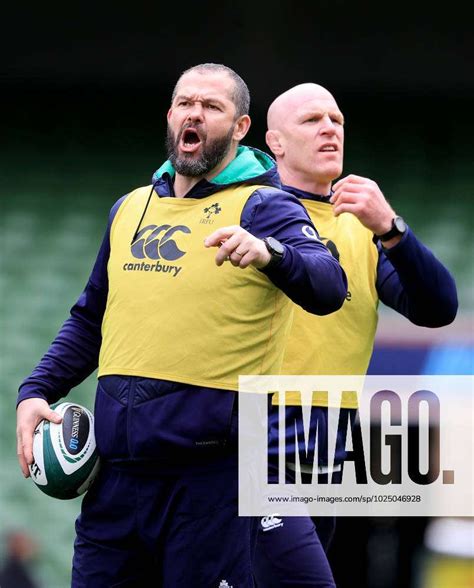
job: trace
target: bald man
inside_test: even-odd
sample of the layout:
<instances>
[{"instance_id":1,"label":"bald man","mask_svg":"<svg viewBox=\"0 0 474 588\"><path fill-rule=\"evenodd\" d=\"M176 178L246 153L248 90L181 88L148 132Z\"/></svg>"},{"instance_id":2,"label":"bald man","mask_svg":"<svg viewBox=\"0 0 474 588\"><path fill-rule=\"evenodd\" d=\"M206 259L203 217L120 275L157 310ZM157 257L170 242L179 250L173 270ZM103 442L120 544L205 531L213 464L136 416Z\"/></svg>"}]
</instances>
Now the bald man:
<instances>
[{"instance_id":1,"label":"bald man","mask_svg":"<svg viewBox=\"0 0 474 588\"><path fill-rule=\"evenodd\" d=\"M351 174L332 185L343 169L344 117L333 95L321 85L306 83L292 88L275 99L269 108L266 141L276 159L284 190L298 197L307 210L322 240L345 270L348 280L348 293L342 309L328 317L317 317L295 308L294 320L288 341L281 373L300 375L326 374L331 375L361 375L366 373L372 352L378 317L377 311L379 300L405 316L415 324L427 327L441 327L453 321L457 311L457 298L455 282L449 272L417 238L401 217L396 213L374 180ZM336 586L325 554L334 530L334 519L326 517L316 518L289 517L280 519L278 525L260 525L255 572L258 587ZM345 439L338 439L334 466L319 462L318 473L328 472L333 480L342 477ZM270 447L277 451L278 428L274 427L270 434ZM328 419L328 406L319 406L320 418ZM348 403L342 409L355 415L355 405ZM276 423L279 415L276 409L271 419Z\"/></svg>"}]
</instances>

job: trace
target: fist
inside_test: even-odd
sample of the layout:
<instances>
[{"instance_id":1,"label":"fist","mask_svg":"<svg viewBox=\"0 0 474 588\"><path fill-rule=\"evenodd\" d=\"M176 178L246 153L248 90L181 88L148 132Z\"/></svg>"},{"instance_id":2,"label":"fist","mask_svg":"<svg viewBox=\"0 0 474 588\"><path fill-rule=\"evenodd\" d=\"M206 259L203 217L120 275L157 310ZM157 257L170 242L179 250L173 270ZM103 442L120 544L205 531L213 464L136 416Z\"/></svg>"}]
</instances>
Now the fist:
<instances>
[{"instance_id":1,"label":"fist","mask_svg":"<svg viewBox=\"0 0 474 588\"><path fill-rule=\"evenodd\" d=\"M271 256L264 242L239 226L229 226L217 230L207 237L204 242L205 247L218 247L218 251L215 258L216 265L220 266L226 261L230 261L232 265L243 269L251 265L259 269L263 268L270 262Z\"/></svg>"}]
</instances>

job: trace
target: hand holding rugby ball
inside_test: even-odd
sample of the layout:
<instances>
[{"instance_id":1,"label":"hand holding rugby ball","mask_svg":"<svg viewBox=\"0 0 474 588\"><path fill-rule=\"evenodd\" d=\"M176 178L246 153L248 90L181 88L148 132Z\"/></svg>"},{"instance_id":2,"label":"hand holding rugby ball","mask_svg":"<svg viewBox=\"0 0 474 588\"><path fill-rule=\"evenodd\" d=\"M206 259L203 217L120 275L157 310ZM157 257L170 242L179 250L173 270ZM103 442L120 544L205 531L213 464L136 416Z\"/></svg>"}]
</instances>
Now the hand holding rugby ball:
<instances>
[{"instance_id":1,"label":"hand holding rugby ball","mask_svg":"<svg viewBox=\"0 0 474 588\"><path fill-rule=\"evenodd\" d=\"M85 493L92 483L99 469L99 458L96 447L94 431L94 416L87 408L75 403L63 402L52 408L61 415L62 421L59 425L43 419L35 429L33 443L33 452L34 462L29 467L31 477L40 490L52 497L60 499L70 499L75 498Z\"/></svg>"}]
</instances>

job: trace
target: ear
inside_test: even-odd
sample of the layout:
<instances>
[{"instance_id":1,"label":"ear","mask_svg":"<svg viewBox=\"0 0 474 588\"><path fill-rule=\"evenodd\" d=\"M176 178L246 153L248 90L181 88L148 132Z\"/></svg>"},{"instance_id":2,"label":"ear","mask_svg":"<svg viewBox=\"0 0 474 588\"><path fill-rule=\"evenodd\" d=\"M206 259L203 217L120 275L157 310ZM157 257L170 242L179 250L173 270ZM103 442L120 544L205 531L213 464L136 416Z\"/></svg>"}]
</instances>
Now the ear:
<instances>
[{"instance_id":1,"label":"ear","mask_svg":"<svg viewBox=\"0 0 474 588\"><path fill-rule=\"evenodd\" d=\"M244 138L247 133L249 129L251 124L251 118L247 115L241 115L237 120L234 127L233 138L235 141L240 142Z\"/></svg>"},{"instance_id":2,"label":"ear","mask_svg":"<svg viewBox=\"0 0 474 588\"><path fill-rule=\"evenodd\" d=\"M172 110L174 110L170 107L167 114L167 120L169 123L172 114Z\"/></svg>"},{"instance_id":3,"label":"ear","mask_svg":"<svg viewBox=\"0 0 474 588\"><path fill-rule=\"evenodd\" d=\"M282 143L282 138L280 132L276 130L268 130L265 137L267 145L275 156L280 156L284 155L284 149Z\"/></svg>"}]
</instances>

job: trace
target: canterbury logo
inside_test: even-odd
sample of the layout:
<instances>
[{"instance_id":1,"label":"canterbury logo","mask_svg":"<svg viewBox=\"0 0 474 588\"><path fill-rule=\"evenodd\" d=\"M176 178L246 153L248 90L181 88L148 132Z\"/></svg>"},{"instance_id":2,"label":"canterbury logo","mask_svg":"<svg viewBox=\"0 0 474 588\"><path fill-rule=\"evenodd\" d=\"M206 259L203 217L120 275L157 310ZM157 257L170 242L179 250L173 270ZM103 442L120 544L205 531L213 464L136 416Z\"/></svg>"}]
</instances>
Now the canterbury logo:
<instances>
[{"instance_id":1,"label":"canterbury logo","mask_svg":"<svg viewBox=\"0 0 474 588\"><path fill-rule=\"evenodd\" d=\"M182 225L172 226L168 224L158 226L156 225L149 225L140 230L131 246L131 252L134 257L139 259L143 259L147 258L155 260L162 259L169 261L174 261L184 256L186 252L179 248L174 238L177 233L183 233L190 234L191 230L186 226Z\"/></svg>"},{"instance_id":2,"label":"canterbury logo","mask_svg":"<svg viewBox=\"0 0 474 588\"><path fill-rule=\"evenodd\" d=\"M281 519L274 515L270 516L262 517L261 521L261 525L263 532L266 532L279 527L282 527L284 523L283 523L282 519Z\"/></svg>"}]
</instances>

